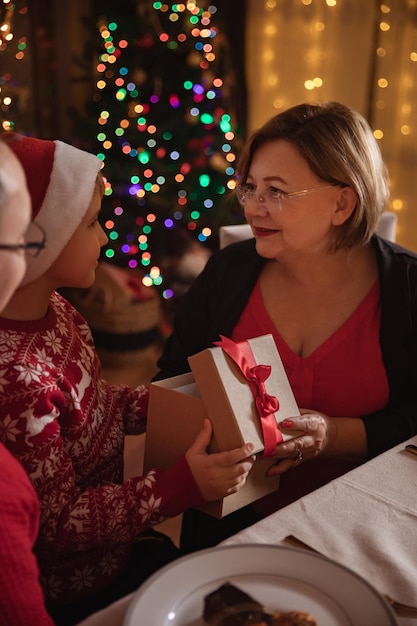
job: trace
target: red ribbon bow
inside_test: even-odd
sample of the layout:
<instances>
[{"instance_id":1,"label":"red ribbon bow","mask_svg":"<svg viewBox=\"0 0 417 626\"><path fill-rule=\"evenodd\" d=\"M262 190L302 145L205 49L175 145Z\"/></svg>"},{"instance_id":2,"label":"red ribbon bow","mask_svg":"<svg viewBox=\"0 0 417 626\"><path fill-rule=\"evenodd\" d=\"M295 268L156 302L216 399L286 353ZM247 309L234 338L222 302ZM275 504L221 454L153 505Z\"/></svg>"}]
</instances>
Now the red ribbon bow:
<instances>
[{"instance_id":1,"label":"red ribbon bow","mask_svg":"<svg viewBox=\"0 0 417 626\"><path fill-rule=\"evenodd\" d=\"M270 456L274 453L276 445L284 440L275 418L274 414L279 408L279 402L277 398L267 393L265 386L265 382L270 375L271 371L271 366L267 365L257 365L252 350L248 341L237 343L228 338L221 335L219 342L214 342L215 345L221 347L226 354L235 362L248 382L250 387L261 422L264 444L264 448L263 457Z\"/></svg>"}]
</instances>

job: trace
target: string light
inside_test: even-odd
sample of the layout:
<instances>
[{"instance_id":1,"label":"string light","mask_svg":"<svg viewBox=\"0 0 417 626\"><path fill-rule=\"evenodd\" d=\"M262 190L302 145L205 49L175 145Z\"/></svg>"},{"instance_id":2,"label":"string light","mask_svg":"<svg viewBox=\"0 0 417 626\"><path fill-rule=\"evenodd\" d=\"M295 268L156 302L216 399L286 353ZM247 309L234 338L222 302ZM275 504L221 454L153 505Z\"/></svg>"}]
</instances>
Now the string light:
<instances>
[{"instance_id":1,"label":"string light","mask_svg":"<svg viewBox=\"0 0 417 626\"><path fill-rule=\"evenodd\" d=\"M28 7L24 5L17 9L17 4L10 0L3 0L0 10L0 55L8 50L13 53L16 61L21 62L26 58L28 40L26 36L15 37L13 30L13 22L16 13L24 17L28 12ZM6 71L0 78L0 106L2 113L2 120L1 122L2 130L9 131L15 129L15 121L13 117L17 112L17 96L20 88L19 71L14 76L10 71Z\"/></svg>"},{"instance_id":2,"label":"string light","mask_svg":"<svg viewBox=\"0 0 417 626\"><path fill-rule=\"evenodd\" d=\"M220 75L219 33L216 24L217 7L202 0L193 2L155 2L146 10L153 12L151 23L161 25L160 31L145 34L142 39L129 36L127 25L110 15L99 24L100 53L97 58L95 79L98 156L110 170L111 161L122 158L126 181L110 180L106 183L105 198L109 200L107 219L115 223L106 230L119 235L108 243L107 256L148 268L157 265L151 237L160 226L171 232L178 225L186 228L202 241L210 241L214 234L205 230L225 192L233 191L238 137L224 101L230 86ZM405 17L415 16L415 2L400 3L384 0L377 6L377 42L375 46L373 93L369 108L372 112L374 133L388 159L393 193L392 208L404 213L411 208L400 169L401 155L410 153L416 135L417 35L414 20ZM333 0L318 3L311 0L296 0L286 6L304 49L300 69L291 79L291 90L296 84L298 101L328 99L329 75L329 58L328 33L344 3ZM256 68L262 83L259 90L277 111L290 105L289 83L281 68L279 42L285 38L288 21L283 18L282 4L276 0L264 0L259 42L261 63ZM2 0L0 15L0 54L7 50L18 68L29 59L28 37L14 28L15 17L28 14L28 7L21 3ZM158 47L166 53L182 59L185 71L179 74L168 95L156 79L150 93L149 86L155 77L145 68L137 67L132 59L139 46L151 53ZM12 130L15 124L19 87L17 77L26 74L13 69L13 73L4 71L0 78L0 102L3 130ZM184 147L179 134L187 126L192 127L195 138ZM141 257L137 238L143 234L149 238L139 244L148 246L150 260ZM167 221L167 211L160 209L171 198L171 222ZM153 223L141 218L152 211L156 217ZM199 175L209 175L208 187L203 186ZM133 225L126 234L123 227L128 221ZM398 45L399 24L401 33L407 33Z\"/></svg>"}]
</instances>

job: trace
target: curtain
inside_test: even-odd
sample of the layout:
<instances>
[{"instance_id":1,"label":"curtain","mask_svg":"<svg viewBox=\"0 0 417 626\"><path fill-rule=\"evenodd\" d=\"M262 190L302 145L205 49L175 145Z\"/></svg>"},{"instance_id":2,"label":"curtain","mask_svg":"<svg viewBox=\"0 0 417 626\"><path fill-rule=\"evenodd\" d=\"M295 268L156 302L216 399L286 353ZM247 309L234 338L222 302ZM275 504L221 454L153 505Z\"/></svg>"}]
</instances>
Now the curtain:
<instances>
[{"instance_id":1,"label":"curtain","mask_svg":"<svg viewBox=\"0 0 417 626\"><path fill-rule=\"evenodd\" d=\"M417 207L415 203L417 172L417 0L366 1L362 0L247 0L246 39L246 77L248 89L248 131L252 130L280 111L301 102L338 100L357 110L368 119L379 142L391 179L391 210L398 212L397 242L417 252Z\"/></svg>"}]
</instances>

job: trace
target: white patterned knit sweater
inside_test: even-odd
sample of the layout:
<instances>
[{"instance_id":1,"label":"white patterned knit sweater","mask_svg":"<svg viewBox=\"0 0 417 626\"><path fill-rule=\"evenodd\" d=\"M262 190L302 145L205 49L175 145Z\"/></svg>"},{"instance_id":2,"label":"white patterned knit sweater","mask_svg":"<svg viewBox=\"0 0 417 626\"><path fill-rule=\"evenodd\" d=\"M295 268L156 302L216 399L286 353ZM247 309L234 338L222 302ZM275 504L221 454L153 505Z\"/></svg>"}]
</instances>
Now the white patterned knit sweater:
<instances>
[{"instance_id":1,"label":"white patterned knit sweater","mask_svg":"<svg viewBox=\"0 0 417 626\"><path fill-rule=\"evenodd\" d=\"M101 368L87 323L65 299L55 293L51 299L47 316L37 321L16 321L0 318L0 439L26 469L39 497L41 505L41 526L36 548L45 595L54 601L79 599L108 584L123 568L129 555L131 542L138 533L170 516L176 515L188 507L201 505L204 501L184 457L171 469L163 472L151 471L146 476L132 478L123 483L123 456L124 434L141 434L146 428L148 390L142 386L134 389L121 385L111 385L100 378Z\"/></svg>"}]
</instances>

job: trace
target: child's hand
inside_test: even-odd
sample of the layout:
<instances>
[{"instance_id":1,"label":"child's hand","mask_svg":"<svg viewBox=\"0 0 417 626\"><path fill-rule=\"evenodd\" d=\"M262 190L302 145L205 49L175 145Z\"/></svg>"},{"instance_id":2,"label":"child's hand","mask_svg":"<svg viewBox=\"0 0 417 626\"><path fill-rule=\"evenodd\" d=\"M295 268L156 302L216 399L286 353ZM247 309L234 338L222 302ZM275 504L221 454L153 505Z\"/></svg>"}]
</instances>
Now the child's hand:
<instances>
[{"instance_id":1,"label":"child's hand","mask_svg":"<svg viewBox=\"0 0 417 626\"><path fill-rule=\"evenodd\" d=\"M186 453L185 456L194 477L203 495L207 501L217 500L227 495L237 492L245 483L248 474L255 460L252 452L254 448L253 444L249 443L230 451L208 454L206 449L210 442L212 431L212 426L209 420L205 419L203 427Z\"/></svg>"}]
</instances>

